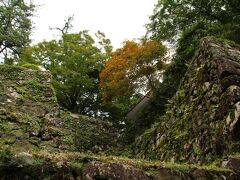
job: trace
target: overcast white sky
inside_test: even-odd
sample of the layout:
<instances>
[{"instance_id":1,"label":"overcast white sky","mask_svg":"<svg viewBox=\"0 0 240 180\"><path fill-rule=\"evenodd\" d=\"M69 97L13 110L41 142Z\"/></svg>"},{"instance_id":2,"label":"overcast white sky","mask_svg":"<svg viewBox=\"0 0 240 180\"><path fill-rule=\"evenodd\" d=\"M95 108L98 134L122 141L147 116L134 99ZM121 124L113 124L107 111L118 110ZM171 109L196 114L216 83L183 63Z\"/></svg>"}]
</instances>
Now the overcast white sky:
<instances>
[{"instance_id":1,"label":"overcast white sky","mask_svg":"<svg viewBox=\"0 0 240 180\"><path fill-rule=\"evenodd\" d=\"M99 30L105 33L108 38L112 41L114 48L120 47L122 42L127 39L130 40L134 39L139 38L145 34L145 30L144 25L149 22L149 16L153 13L154 4L156 4L157 0L36 0L32 1L36 4L41 5L37 10L36 15L33 20L35 28L32 38L34 44L43 40L43 39L48 40L55 38L57 38L57 31L50 31L48 27L63 27L65 19L74 14L73 28L72 32L77 32L81 30L89 30L93 34Z\"/></svg>"}]
</instances>

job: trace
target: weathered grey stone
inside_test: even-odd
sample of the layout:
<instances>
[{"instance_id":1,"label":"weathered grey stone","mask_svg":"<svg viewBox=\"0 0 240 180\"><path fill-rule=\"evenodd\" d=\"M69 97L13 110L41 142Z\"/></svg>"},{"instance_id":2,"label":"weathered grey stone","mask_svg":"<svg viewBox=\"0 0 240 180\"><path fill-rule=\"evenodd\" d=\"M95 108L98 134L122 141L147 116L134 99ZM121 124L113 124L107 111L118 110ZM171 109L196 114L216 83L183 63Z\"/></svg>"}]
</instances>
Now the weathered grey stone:
<instances>
[{"instance_id":1,"label":"weathered grey stone","mask_svg":"<svg viewBox=\"0 0 240 180\"><path fill-rule=\"evenodd\" d=\"M85 166L83 174L84 179L89 180L93 180L98 177L102 179L122 180L150 180L150 179L146 174L145 172L139 169L126 165L117 164L113 163L114 164L109 164L98 162L90 162Z\"/></svg>"},{"instance_id":2,"label":"weathered grey stone","mask_svg":"<svg viewBox=\"0 0 240 180\"><path fill-rule=\"evenodd\" d=\"M136 153L141 157L142 154L151 156L155 155L156 158L169 161L173 159L177 161L204 163L213 161L217 157L221 158L224 155L238 151L239 153L240 133L240 73L240 49L236 46L229 44L210 38L204 38L201 43L199 51L196 54L189 67L176 94L172 99L168 107L167 112L164 116L159 118L159 123L145 134L141 139L137 139L136 145L140 150L136 148ZM159 138L166 133L165 139L162 143ZM181 96L182 92L188 92L183 96Z\"/></svg>"},{"instance_id":3,"label":"weathered grey stone","mask_svg":"<svg viewBox=\"0 0 240 180\"><path fill-rule=\"evenodd\" d=\"M238 158L231 157L226 160L222 162L221 167L227 168L226 167L233 169L236 174L235 178L238 179L240 178L240 159Z\"/></svg>"},{"instance_id":4,"label":"weathered grey stone","mask_svg":"<svg viewBox=\"0 0 240 180\"><path fill-rule=\"evenodd\" d=\"M80 115L70 115L70 113L65 111L61 111L59 106L56 101L56 97L51 82L51 74L46 71L40 71L30 70L20 67L0 65L0 74L1 78L0 89L0 135L3 134L5 136L3 142L3 136L0 136L0 147L4 147L10 144L14 146L18 149L25 149L25 147L29 147L36 146L37 149L46 149L52 151L73 150L77 149L80 151L96 151L95 146L99 147L98 150L108 151L109 148L114 146L117 142L115 140L118 134L116 130L110 123L101 121L101 120ZM8 123L13 122L14 126ZM19 128L16 133L16 127ZM2 124L3 121L6 124Z\"/></svg>"},{"instance_id":5,"label":"weathered grey stone","mask_svg":"<svg viewBox=\"0 0 240 180\"><path fill-rule=\"evenodd\" d=\"M216 61L218 65L218 74L220 78L221 79L222 79L230 75L236 75L240 76L240 64L237 62L227 59L226 60L223 56L223 58L219 59Z\"/></svg>"}]
</instances>

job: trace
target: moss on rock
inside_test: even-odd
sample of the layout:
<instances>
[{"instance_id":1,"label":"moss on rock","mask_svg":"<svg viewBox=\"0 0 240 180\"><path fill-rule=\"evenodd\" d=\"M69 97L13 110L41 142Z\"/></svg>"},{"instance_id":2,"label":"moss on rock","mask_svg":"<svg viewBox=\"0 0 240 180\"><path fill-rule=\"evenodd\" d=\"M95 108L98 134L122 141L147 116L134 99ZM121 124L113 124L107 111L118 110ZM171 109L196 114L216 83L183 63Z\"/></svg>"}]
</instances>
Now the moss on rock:
<instances>
[{"instance_id":1,"label":"moss on rock","mask_svg":"<svg viewBox=\"0 0 240 180\"><path fill-rule=\"evenodd\" d=\"M14 66L0 65L0 179L112 179L121 180L144 179L233 179L239 178L240 176L231 170L214 165L206 166L179 164L171 162L149 161L141 159L130 159L123 157L110 156L109 154L117 154L119 148L118 139L118 131L112 127L111 123L61 110L57 103L55 92L51 85L51 76L50 72L30 69ZM239 49L230 45L222 44L209 39L205 39L202 46L191 66L179 90L173 99L165 116L160 118L160 121L142 135L135 144L138 149L137 154L142 157L175 161L209 162L230 152L239 151L239 137L237 133L239 128L238 118L239 114L239 99L238 80L235 84L238 64L224 61L227 60L239 62ZM227 163L231 165L239 162L235 160Z\"/></svg>"},{"instance_id":2,"label":"moss on rock","mask_svg":"<svg viewBox=\"0 0 240 180\"><path fill-rule=\"evenodd\" d=\"M136 140L135 147L135 152L138 156L151 157L162 160L197 163L209 163L217 159L220 159L230 154L239 152L238 144L240 139L239 132L240 123L239 118L240 112L239 108L240 92L238 79L240 76L240 51L239 47L231 43L227 43L207 37L202 40L200 48L196 53L180 86L178 91L169 104L166 114L160 118L157 124Z\"/></svg>"},{"instance_id":3,"label":"moss on rock","mask_svg":"<svg viewBox=\"0 0 240 180\"><path fill-rule=\"evenodd\" d=\"M0 152L0 174L0 178L11 179L90 179L88 180L97 179L105 179L128 180L137 179L141 180L176 179L226 179L237 178L232 170L224 168L219 168L215 166L205 166L205 167L182 164L166 163L155 161L150 161L133 159L129 159L124 157L106 156L93 155L78 153L50 153L46 151L40 151L36 153L22 152L14 153L9 150L2 150ZM13 171L15 173L9 173Z\"/></svg>"},{"instance_id":4,"label":"moss on rock","mask_svg":"<svg viewBox=\"0 0 240 180\"><path fill-rule=\"evenodd\" d=\"M23 146L39 150L42 149L46 149L50 151L72 151L76 150L84 152L107 152L116 144L115 140L118 132L113 128L111 124L107 122L85 116L78 115L74 115L66 111L61 110L57 103L55 93L51 84L51 75L49 72L29 69L23 67L17 66L0 65L0 87L1 91L0 98L0 137L2 146L10 146L10 145L16 149L24 149Z\"/></svg>"}]
</instances>

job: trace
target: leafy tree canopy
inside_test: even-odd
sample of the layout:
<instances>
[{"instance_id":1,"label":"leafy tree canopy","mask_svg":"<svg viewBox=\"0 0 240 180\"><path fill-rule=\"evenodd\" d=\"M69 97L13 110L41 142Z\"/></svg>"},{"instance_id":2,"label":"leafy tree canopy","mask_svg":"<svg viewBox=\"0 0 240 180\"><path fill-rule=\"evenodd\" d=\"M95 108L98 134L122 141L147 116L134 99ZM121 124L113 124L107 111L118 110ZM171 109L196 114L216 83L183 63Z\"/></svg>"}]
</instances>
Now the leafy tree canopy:
<instances>
[{"instance_id":1,"label":"leafy tree canopy","mask_svg":"<svg viewBox=\"0 0 240 180\"><path fill-rule=\"evenodd\" d=\"M154 13L151 17L151 22L148 26L149 31L152 33L153 37L158 39L170 41L181 37L181 33L195 26L200 23L204 26L200 27L208 31L207 35L215 35L230 39L235 41L240 42L239 29L240 31L240 1L238 0L187 0L162 0L155 6Z\"/></svg>"},{"instance_id":2,"label":"leafy tree canopy","mask_svg":"<svg viewBox=\"0 0 240 180\"><path fill-rule=\"evenodd\" d=\"M25 47L29 44L30 40L29 38L31 31L32 27L31 18L33 14L34 9L34 5L30 3L27 3L23 0L1 0L0 3L0 53L3 58L4 56L5 63L12 63L13 60L11 59L12 55L18 55L23 47Z\"/></svg>"},{"instance_id":3,"label":"leafy tree canopy","mask_svg":"<svg viewBox=\"0 0 240 180\"><path fill-rule=\"evenodd\" d=\"M29 63L39 65L52 73L53 77L53 85L56 90L58 101L64 107L73 112L95 116L100 116L102 112L100 106L98 90L99 78L99 73L103 68L105 60L109 58L109 54L112 48L110 44L110 40L107 39L103 33L99 32L96 34L98 38L99 42L95 42L93 38L89 35L87 31L81 31L81 32L74 34L63 33L63 34L60 40L54 40L47 42L42 42L35 46L25 49L22 55L20 64Z\"/></svg>"},{"instance_id":4,"label":"leafy tree canopy","mask_svg":"<svg viewBox=\"0 0 240 180\"><path fill-rule=\"evenodd\" d=\"M165 46L155 41L146 41L139 43L132 41L126 41L123 45L123 47L118 49L111 54L111 59L106 62L104 70L100 73L100 87L102 88L103 96L103 101L106 103L117 101L120 101L124 99L129 99L135 94L153 89L155 89L159 80L159 73L163 70L164 60L167 50Z\"/></svg>"}]
</instances>

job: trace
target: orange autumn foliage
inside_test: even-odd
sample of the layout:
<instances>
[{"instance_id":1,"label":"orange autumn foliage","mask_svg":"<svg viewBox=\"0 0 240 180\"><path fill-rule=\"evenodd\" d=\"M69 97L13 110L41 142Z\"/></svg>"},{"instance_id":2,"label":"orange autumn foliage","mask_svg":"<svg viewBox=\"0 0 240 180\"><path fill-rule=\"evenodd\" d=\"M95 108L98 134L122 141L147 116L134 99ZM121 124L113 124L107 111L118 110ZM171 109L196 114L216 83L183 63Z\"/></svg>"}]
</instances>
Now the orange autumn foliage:
<instances>
[{"instance_id":1,"label":"orange autumn foliage","mask_svg":"<svg viewBox=\"0 0 240 180\"><path fill-rule=\"evenodd\" d=\"M147 90L153 89L157 81L156 72L158 71L160 72L164 66L159 66L159 64L164 64L163 59L167 51L166 47L159 43L155 41L148 41L144 43L137 43L133 41L127 41L123 43L123 47L118 49L111 54L111 58L106 62L104 70L100 74L100 87L102 91L103 101L106 103L124 97L130 97L140 89L143 87Z\"/></svg>"}]
</instances>

